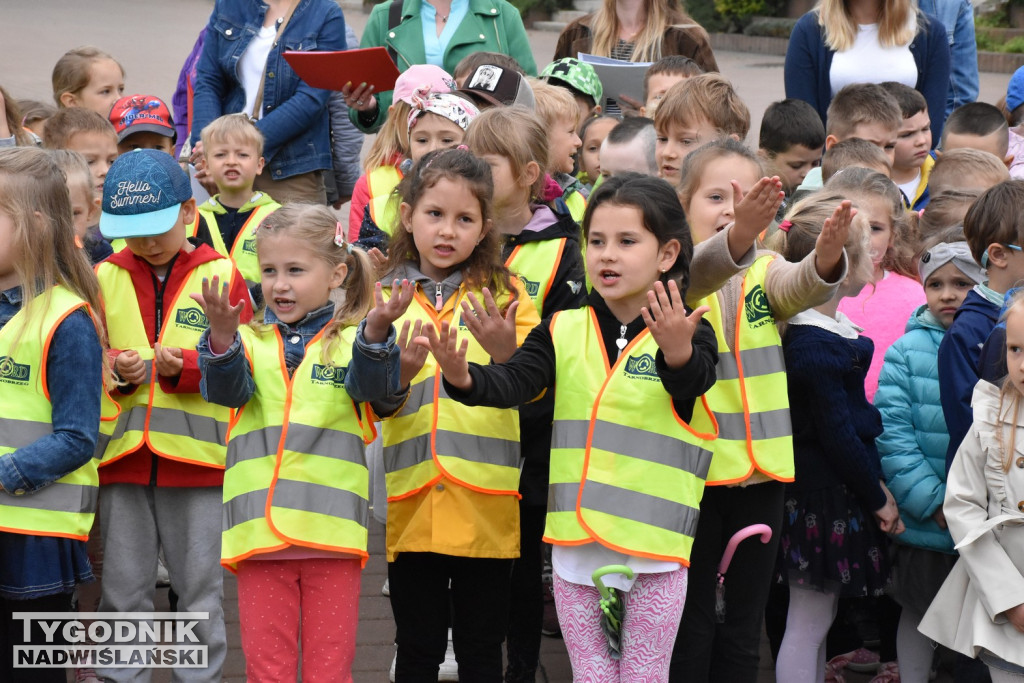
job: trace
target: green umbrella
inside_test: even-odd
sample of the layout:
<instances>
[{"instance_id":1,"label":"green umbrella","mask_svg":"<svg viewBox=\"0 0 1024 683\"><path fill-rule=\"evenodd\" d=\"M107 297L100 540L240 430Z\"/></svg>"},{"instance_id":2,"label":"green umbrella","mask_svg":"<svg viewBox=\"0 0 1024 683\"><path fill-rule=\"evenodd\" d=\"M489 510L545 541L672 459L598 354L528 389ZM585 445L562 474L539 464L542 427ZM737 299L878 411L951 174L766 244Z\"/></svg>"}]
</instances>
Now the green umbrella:
<instances>
[{"instance_id":1,"label":"green umbrella","mask_svg":"<svg viewBox=\"0 0 1024 683\"><path fill-rule=\"evenodd\" d=\"M595 570L592 575L592 579L601 596L599 604L602 611L601 626L608 640L609 654L612 658L617 660L621 658L621 646L620 639L622 623L625 615L625 605L619 593L616 589L605 586L601 579L605 575L616 573L624 574L631 581L634 577L634 572L626 565L608 565Z\"/></svg>"}]
</instances>

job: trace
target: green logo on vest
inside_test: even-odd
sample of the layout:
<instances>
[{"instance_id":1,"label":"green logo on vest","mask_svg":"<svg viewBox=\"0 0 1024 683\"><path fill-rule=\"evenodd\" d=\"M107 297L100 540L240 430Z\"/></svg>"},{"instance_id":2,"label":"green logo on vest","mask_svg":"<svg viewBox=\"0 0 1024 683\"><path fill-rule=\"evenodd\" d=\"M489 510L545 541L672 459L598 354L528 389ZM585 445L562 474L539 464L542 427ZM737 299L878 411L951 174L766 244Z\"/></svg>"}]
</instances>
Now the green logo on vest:
<instances>
[{"instance_id":1,"label":"green logo on vest","mask_svg":"<svg viewBox=\"0 0 1024 683\"><path fill-rule=\"evenodd\" d=\"M641 356L627 358L625 365L625 374L633 378L657 381L661 381L656 370L654 355L646 354L639 355Z\"/></svg>"},{"instance_id":2,"label":"green logo on vest","mask_svg":"<svg viewBox=\"0 0 1024 683\"><path fill-rule=\"evenodd\" d=\"M177 312L175 321L176 325L201 331L205 330L209 326L208 319L201 309L197 308L180 309Z\"/></svg>"},{"instance_id":3,"label":"green logo on vest","mask_svg":"<svg viewBox=\"0 0 1024 683\"><path fill-rule=\"evenodd\" d=\"M745 297L744 304L745 315L748 325L754 329L773 322L773 318L765 292L760 284L756 284Z\"/></svg>"},{"instance_id":4,"label":"green logo on vest","mask_svg":"<svg viewBox=\"0 0 1024 683\"><path fill-rule=\"evenodd\" d=\"M31 372L31 366L28 364L21 364L16 362L8 356L4 356L0 358L0 382L4 382L14 384L28 384Z\"/></svg>"},{"instance_id":5,"label":"green logo on vest","mask_svg":"<svg viewBox=\"0 0 1024 683\"><path fill-rule=\"evenodd\" d=\"M539 293L539 289L540 283L537 281L533 281L521 276L518 277L525 287L527 293L532 299L536 299Z\"/></svg>"},{"instance_id":6,"label":"green logo on vest","mask_svg":"<svg viewBox=\"0 0 1024 683\"><path fill-rule=\"evenodd\" d=\"M337 388L343 388L345 377L347 373L347 367L339 367L327 365L313 364L311 374L311 380L317 384L332 384Z\"/></svg>"},{"instance_id":7,"label":"green logo on vest","mask_svg":"<svg viewBox=\"0 0 1024 683\"><path fill-rule=\"evenodd\" d=\"M251 237L245 239L242 244L242 251L245 252L255 254L257 253L256 248L256 241L255 237Z\"/></svg>"}]
</instances>

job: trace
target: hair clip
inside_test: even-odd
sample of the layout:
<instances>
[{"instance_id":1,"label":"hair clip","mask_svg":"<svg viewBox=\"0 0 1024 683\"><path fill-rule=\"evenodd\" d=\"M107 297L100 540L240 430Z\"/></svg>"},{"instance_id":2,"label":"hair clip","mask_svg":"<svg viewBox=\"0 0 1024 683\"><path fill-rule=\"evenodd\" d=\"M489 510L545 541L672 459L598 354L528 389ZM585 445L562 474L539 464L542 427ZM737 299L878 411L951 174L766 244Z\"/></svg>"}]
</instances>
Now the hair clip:
<instances>
[{"instance_id":1,"label":"hair clip","mask_svg":"<svg viewBox=\"0 0 1024 683\"><path fill-rule=\"evenodd\" d=\"M789 231L793 224L790 220L784 220L779 224L778 229L788 234Z\"/></svg>"},{"instance_id":2,"label":"hair clip","mask_svg":"<svg viewBox=\"0 0 1024 683\"><path fill-rule=\"evenodd\" d=\"M455 149L465 151L469 151L469 149L467 145L463 144L458 144Z\"/></svg>"},{"instance_id":3,"label":"hair clip","mask_svg":"<svg viewBox=\"0 0 1024 683\"><path fill-rule=\"evenodd\" d=\"M345 231L344 227L339 220L336 224L336 232L334 238L334 242L337 247L342 248L346 248ZM351 253L351 245L348 245L349 250Z\"/></svg>"},{"instance_id":4,"label":"hair clip","mask_svg":"<svg viewBox=\"0 0 1024 683\"><path fill-rule=\"evenodd\" d=\"M921 208L917 213L919 218L923 217L923 216L925 212L925 208Z\"/></svg>"}]
</instances>

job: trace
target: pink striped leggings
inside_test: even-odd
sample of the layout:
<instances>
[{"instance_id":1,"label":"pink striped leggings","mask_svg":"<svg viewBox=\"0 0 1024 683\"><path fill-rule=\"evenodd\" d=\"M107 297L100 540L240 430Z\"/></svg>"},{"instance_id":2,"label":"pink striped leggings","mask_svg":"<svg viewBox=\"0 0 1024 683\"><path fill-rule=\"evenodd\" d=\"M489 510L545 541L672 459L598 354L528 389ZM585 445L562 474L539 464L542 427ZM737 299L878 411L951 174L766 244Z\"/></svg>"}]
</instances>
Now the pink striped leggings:
<instances>
[{"instance_id":1,"label":"pink striped leggings","mask_svg":"<svg viewBox=\"0 0 1024 683\"><path fill-rule=\"evenodd\" d=\"M555 574L553 578L555 599L559 622L569 654L575 681L656 683L668 681L670 659L685 601L687 585L687 567L673 572L639 575L631 590L624 595L625 614L621 636L621 660L614 660L609 656L607 640L600 626L601 610L599 604L600 595L596 588L568 582Z\"/></svg>"}]
</instances>

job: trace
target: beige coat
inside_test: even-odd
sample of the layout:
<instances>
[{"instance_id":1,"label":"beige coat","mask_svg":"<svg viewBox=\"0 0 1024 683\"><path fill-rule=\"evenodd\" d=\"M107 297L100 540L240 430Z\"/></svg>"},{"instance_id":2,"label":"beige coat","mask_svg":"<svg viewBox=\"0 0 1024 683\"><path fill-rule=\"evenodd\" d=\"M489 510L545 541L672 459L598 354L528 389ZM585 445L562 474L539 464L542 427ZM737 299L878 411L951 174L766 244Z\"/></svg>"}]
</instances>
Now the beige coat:
<instances>
[{"instance_id":1,"label":"beige coat","mask_svg":"<svg viewBox=\"0 0 1024 683\"><path fill-rule=\"evenodd\" d=\"M1024 425L1017 424L1010 399L1000 408L999 388L982 380L975 388L972 400L974 423L958 451L949 473L943 509L960 557L919 626L920 632L941 644L974 658L984 649L1009 662L1024 666L1024 637L1005 618L1004 611L1024 602ZM1009 444L1011 430L1015 430L1014 451L1009 471L1003 469L1003 450L996 432L1003 429L1003 442Z\"/></svg>"}]
</instances>

